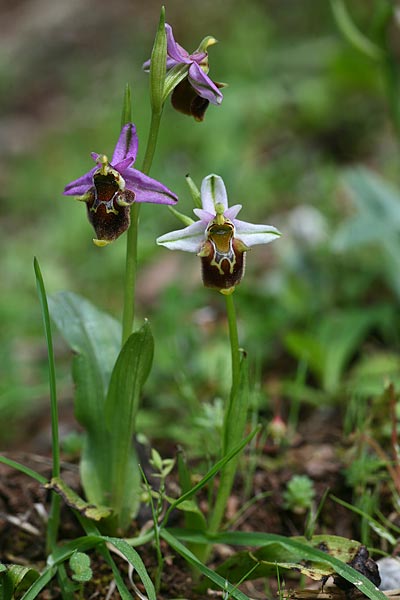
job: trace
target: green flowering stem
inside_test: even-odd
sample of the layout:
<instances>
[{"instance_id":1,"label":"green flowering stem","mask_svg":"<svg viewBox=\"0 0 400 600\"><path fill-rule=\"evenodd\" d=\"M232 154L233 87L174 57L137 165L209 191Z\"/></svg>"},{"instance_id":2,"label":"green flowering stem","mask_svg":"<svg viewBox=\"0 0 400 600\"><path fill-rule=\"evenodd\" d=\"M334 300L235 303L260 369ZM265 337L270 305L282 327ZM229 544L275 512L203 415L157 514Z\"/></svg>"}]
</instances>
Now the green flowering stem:
<instances>
[{"instance_id":1,"label":"green flowering stem","mask_svg":"<svg viewBox=\"0 0 400 600\"><path fill-rule=\"evenodd\" d=\"M152 112L147 144L141 171L148 176L152 165L157 143L163 108L163 94L166 66L165 10L162 6L159 24L151 56L150 77L150 100ZM122 346L132 333L135 317L135 307L137 267L138 226L139 220L140 204L134 203L131 209L131 222L127 234L126 261L124 287L124 305L122 323ZM127 93L125 93L123 116L125 123L130 121L130 110L126 110L126 103Z\"/></svg>"},{"instance_id":2,"label":"green flowering stem","mask_svg":"<svg viewBox=\"0 0 400 600\"><path fill-rule=\"evenodd\" d=\"M226 408L224 418L222 451L224 456L242 441L246 423L247 413L247 366L244 356L242 359L239 347L236 313L232 293L226 296L226 305L231 349L232 371L232 386L230 396ZM222 471L216 499L209 523L208 532L213 533L218 532L232 488L237 468L238 456L229 461Z\"/></svg>"},{"instance_id":3,"label":"green flowering stem","mask_svg":"<svg viewBox=\"0 0 400 600\"><path fill-rule=\"evenodd\" d=\"M236 392L239 380L240 372L240 354L236 312L233 297L233 293L225 295L226 305L231 351L232 379L232 390L231 395L233 396ZM225 447L223 451L227 451Z\"/></svg>"},{"instance_id":4,"label":"green flowering stem","mask_svg":"<svg viewBox=\"0 0 400 600\"><path fill-rule=\"evenodd\" d=\"M134 203L131 209L131 224L127 232L126 260L125 267L124 290L124 303L122 323L122 346L124 344L132 332L133 328L135 309L136 276L137 270L137 246L138 238L137 227L139 215L139 204Z\"/></svg>"},{"instance_id":5,"label":"green flowering stem","mask_svg":"<svg viewBox=\"0 0 400 600\"><path fill-rule=\"evenodd\" d=\"M135 314L135 299L137 268L138 225L139 221L140 203L133 203L131 210L131 223L127 233L126 265L125 269L124 292L124 306L122 326L122 343L123 345L132 332ZM147 146L141 171L145 174L149 174L155 152L162 113L156 114L153 113L149 133Z\"/></svg>"}]
</instances>

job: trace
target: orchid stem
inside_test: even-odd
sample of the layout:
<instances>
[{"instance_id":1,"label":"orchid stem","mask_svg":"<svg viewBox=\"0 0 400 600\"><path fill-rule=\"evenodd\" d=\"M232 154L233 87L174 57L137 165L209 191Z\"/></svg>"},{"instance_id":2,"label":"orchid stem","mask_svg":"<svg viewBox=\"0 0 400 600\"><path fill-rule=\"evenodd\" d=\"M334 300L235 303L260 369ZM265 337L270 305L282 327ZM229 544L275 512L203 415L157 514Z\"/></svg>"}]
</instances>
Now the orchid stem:
<instances>
[{"instance_id":1,"label":"orchid stem","mask_svg":"<svg viewBox=\"0 0 400 600\"><path fill-rule=\"evenodd\" d=\"M232 379L232 387L231 398L236 392L239 381L240 369L240 354L238 333L236 312L232 293L225 296L226 300L226 305L231 351Z\"/></svg>"},{"instance_id":2,"label":"orchid stem","mask_svg":"<svg viewBox=\"0 0 400 600\"><path fill-rule=\"evenodd\" d=\"M140 204L134 203L131 209L131 222L127 234L126 258L124 288L124 303L122 325L122 345L126 342L133 330L135 314L135 307L137 267L138 225L139 220ZM153 110L152 114L146 149L142 165L142 172L147 175L149 174L151 167L157 143L159 129L162 115L162 111L155 113Z\"/></svg>"},{"instance_id":3,"label":"orchid stem","mask_svg":"<svg viewBox=\"0 0 400 600\"><path fill-rule=\"evenodd\" d=\"M238 406L242 403L242 399L238 397L241 365L238 333L235 307L232 293L226 296L226 304L230 343L231 349L232 373L232 386L224 417L223 439L222 450L224 456L237 444L242 440L247 412L247 405L243 402L242 409L238 410ZM225 512L226 506L232 487L236 471L237 460L232 460L226 465L221 473L220 483L214 507L211 516L209 524L209 533L216 533L219 528Z\"/></svg>"}]
</instances>

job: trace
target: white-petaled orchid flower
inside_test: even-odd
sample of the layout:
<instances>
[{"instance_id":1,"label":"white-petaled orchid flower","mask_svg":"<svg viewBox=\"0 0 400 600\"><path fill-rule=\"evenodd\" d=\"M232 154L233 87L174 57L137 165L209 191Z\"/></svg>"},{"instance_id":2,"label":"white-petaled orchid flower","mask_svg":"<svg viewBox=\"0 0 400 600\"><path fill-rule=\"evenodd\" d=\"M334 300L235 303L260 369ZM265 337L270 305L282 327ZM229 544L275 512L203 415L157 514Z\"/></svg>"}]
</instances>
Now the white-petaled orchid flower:
<instances>
[{"instance_id":1,"label":"white-petaled orchid flower","mask_svg":"<svg viewBox=\"0 0 400 600\"><path fill-rule=\"evenodd\" d=\"M202 208L195 208L194 212L199 219L185 228L165 234L157 239L157 243L173 250L179 250L195 253L201 257L203 282L206 287L216 288L221 292L227 294L232 293L241 280L244 273L245 259L245 252L255 245L268 243L280 236L280 232L273 226L247 223L236 218L242 206L238 204L228 208L228 200L225 186L222 178L212 173L203 180L201 188L201 196Z\"/></svg>"}]
</instances>

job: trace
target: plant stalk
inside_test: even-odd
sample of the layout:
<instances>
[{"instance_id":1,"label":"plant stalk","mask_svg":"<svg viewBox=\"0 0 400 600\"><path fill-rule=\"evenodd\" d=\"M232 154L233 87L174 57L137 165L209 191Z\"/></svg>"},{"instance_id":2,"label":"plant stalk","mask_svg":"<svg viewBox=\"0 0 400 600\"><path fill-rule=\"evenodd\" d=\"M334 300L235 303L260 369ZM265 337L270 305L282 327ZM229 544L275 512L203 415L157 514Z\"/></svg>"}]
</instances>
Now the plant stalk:
<instances>
[{"instance_id":1,"label":"plant stalk","mask_svg":"<svg viewBox=\"0 0 400 600\"><path fill-rule=\"evenodd\" d=\"M232 374L232 384L230 396L225 409L222 446L222 455L225 456L242 441L247 415L247 398L242 391L242 379L241 360L235 307L232 293L226 296L226 306L231 352ZM237 467L238 457L236 456L226 464L222 470L217 494L208 525L208 533L213 534L217 533L221 525L232 488ZM206 545L196 554L202 562L206 562L211 552L211 545Z\"/></svg>"},{"instance_id":2,"label":"plant stalk","mask_svg":"<svg viewBox=\"0 0 400 600\"><path fill-rule=\"evenodd\" d=\"M135 314L135 300L137 269L138 226L139 220L140 204L134 203L131 209L131 221L130 226L127 232L127 238L125 272L124 287L124 303L122 325L122 346L131 334L133 329ZM150 171L156 147L161 119L162 111L156 112L152 111L152 115L146 149L141 171L148 176Z\"/></svg>"}]
</instances>

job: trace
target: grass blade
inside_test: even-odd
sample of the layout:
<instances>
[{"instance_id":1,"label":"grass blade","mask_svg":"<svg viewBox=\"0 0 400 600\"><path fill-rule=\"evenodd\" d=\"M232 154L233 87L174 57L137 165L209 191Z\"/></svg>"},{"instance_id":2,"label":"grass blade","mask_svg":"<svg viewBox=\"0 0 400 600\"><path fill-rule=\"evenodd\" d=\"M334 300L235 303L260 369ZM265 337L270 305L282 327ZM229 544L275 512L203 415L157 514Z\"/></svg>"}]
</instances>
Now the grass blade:
<instances>
[{"instance_id":1,"label":"grass blade","mask_svg":"<svg viewBox=\"0 0 400 600\"><path fill-rule=\"evenodd\" d=\"M57 390L56 385L55 364L49 311L44 283L39 264L35 256L34 265L38 294L41 306L47 348L49 379L51 411L52 451L52 476L57 479L60 475L60 456L59 441L58 418ZM60 508L61 500L57 493L52 492L51 497L51 504L49 514L47 529L47 551L50 552L55 545L57 540L60 515Z\"/></svg>"},{"instance_id":2,"label":"grass blade","mask_svg":"<svg viewBox=\"0 0 400 600\"><path fill-rule=\"evenodd\" d=\"M301 555L302 560L313 561L331 566L336 573L354 585L369 598L372 600L387 600L386 596L368 579L363 575L345 563L334 557L308 544L295 539L275 534L271 534L255 532L251 533L245 532L229 532L208 536L204 534L196 532L185 532L184 530L168 529L169 534L178 538L182 541L200 543L220 543L232 545L240 545L262 547L271 544L278 544L292 553Z\"/></svg>"},{"instance_id":3,"label":"grass blade","mask_svg":"<svg viewBox=\"0 0 400 600\"><path fill-rule=\"evenodd\" d=\"M199 570L203 575L209 579L224 591L228 591L230 595L229 597L235 600L250 600L249 597L239 590L225 579L207 567L175 537L171 534L170 530L162 529L160 533L161 537L177 552L193 567Z\"/></svg>"}]
</instances>

